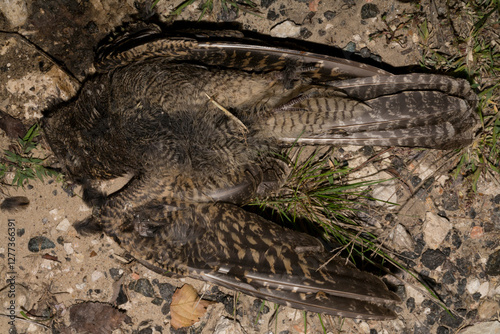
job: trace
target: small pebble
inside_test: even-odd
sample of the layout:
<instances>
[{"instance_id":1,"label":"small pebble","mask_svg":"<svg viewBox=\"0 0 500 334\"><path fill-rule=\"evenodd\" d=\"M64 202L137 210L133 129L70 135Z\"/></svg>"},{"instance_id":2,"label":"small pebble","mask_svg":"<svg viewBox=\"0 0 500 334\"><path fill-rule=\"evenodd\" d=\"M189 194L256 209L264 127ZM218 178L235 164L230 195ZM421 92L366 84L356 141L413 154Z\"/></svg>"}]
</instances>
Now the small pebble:
<instances>
[{"instance_id":1,"label":"small pebble","mask_svg":"<svg viewBox=\"0 0 500 334\"><path fill-rule=\"evenodd\" d=\"M74 251L73 247L71 243L64 243L63 247L64 247L65 252L69 255L73 254L74 252Z\"/></svg>"},{"instance_id":2,"label":"small pebble","mask_svg":"<svg viewBox=\"0 0 500 334\"><path fill-rule=\"evenodd\" d=\"M48 249L55 248L55 244L49 239L43 236L37 236L32 238L31 238L28 243L28 247L29 251L34 252L38 252L42 250Z\"/></svg>"},{"instance_id":3,"label":"small pebble","mask_svg":"<svg viewBox=\"0 0 500 334\"><path fill-rule=\"evenodd\" d=\"M432 270L436 269L444 263L446 259L446 257L442 252L438 250L428 249L422 255L421 261L424 266Z\"/></svg>"},{"instance_id":4,"label":"small pebble","mask_svg":"<svg viewBox=\"0 0 500 334\"><path fill-rule=\"evenodd\" d=\"M500 274L500 250L497 251L489 255L486 265L486 273L491 276L499 276Z\"/></svg>"},{"instance_id":5,"label":"small pebble","mask_svg":"<svg viewBox=\"0 0 500 334\"><path fill-rule=\"evenodd\" d=\"M301 32L301 26L289 20L287 20L277 25L270 30L270 35L274 37L286 38L290 38L299 37Z\"/></svg>"},{"instance_id":6,"label":"small pebble","mask_svg":"<svg viewBox=\"0 0 500 334\"><path fill-rule=\"evenodd\" d=\"M68 231L68 230L71 226L71 224L68 219L64 218L56 227L56 231L57 230L64 232Z\"/></svg>"},{"instance_id":7,"label":"small pebble","mask_svg":"<svg viewBox=\"0 0 500 334\"><path fill-rule=\"evenodd\" d=\"M141 278L136 281L132 281L129 285L129 289L133 290L147 297L153 298L155 295L153 287L151 283L148 279L144 278Z\"/></svg>"},{"instance_id":8,"label":"small pebble","mask_svg":"<svg viewBox=\"0 0 500 334\"><path fill-rule=\"evenodd\" d=\"M473 239L478 239L482 237L484 233L483 227L479 226L475 226L471 229L470 236Z\"/></svg>"},{"instance_id":9,"label":"small pebble","mask_svg":"<svg viewBox=\"0 0 500 334\"><path fill-rule=\"evenodd\" d=\"M378 8L375 4L371 3L366 3L368 4L364 4L361 9L361 18L364 19L372 18L377 16L380 12Z\"/></svg>"}]
</instances>

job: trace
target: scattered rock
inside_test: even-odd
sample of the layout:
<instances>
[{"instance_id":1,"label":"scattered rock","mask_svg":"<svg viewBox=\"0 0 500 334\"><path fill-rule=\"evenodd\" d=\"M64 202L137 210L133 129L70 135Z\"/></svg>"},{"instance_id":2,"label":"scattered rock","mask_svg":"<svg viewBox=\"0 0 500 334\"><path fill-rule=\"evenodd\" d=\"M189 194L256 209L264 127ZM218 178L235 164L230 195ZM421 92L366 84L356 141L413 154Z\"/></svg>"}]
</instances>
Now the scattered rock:
<instances>
[{"instance_id":1,"label":"scattered rock","mask_svg":"<svg viewBox=\"0 0 500 334\"><path fill-rule=\"evenodd\" d=\"M459 332L457 333L460 334L476 334L495 333L499 333L500 331L500 321L490 321L492 322L487 322L477 323L471 326L467 327Z\"/></svg>"},{"instance_id":2,"label":"scattered rock","mask_svg":"<svg viewBox=\"0 0 500 334\"><path fill-rule=\"evenodd\" d=\"M452 223L448 220L437 215L431 212L427 212L426 215L425 222L423 226L423 230L424 240L429 248L436 249L440 246L448 234L452 227Z\"/></svg>"},{"instance_id":3,"label":"scattered rock","mask_svg":"<svg viewBox=\"0 0 500 334\"><path fill-rule=\"evenodd\" d=\"M172 297L172 296L177 288L174 286L168 283L159 283L155 285L159 286L158 287L160 295L165 301L170 302Z\"/></svg>"},{"instance_id":4,"label":"scattered rock","mask_svg":"<svg viewBox=\"0 0 500 334\"><path fill-rule=\"evenodd\" d=\"M361 9L361 18L364 19L372 18L377 16L380 12L377 6L378 5L376 5L372 3L368 3L364 5L363 5Z\"/></svg>"},{"instance_id":5,"label":"scattered rock","mask_svg":"<svg viewBox=\"0 0 500 334\"><path fill-rule=\"evenodd\" d=\"M222 317L217 321L213 334L244 334L245 332L242 328L239 322L225 317Z\"/></svg>"},{"instance_id":6,"label":"scattered rock","mask_svg":"<svg viewBox=\"0 0 500 334\"><path fill-rule=\"evenodd\" d=\"M72 243L63 243L63 247L67 255L70 255L74 253L74 249L73 248Z\"/></svg>"},{"instance_id":7,"label":"scattered rock","mask_svg":"<svg viewBox=\"0 0 500 334\"><path fill-rule=\"evenodd\" d=\"M289 20L287 20L275 26L270 30L270 35L274 37L287 38L295 38L300 36L301 30L301 26Z\"/></svg>"},{"instance_id":8,"label":"scattered rock","mask_svg":"<svg viewBox=\"0 0 500 334\"><path fill-rule=\"evenodd\" d=\"M396 183L391 174L384 172L380 172L377 176L379 180L387 180L387 181L377 184L373 186L372 194L373 198L378 201L373 202L377 205L384 206L388 208L395 207L392 203L397 203L398 199L396 192Z\"/></svg>"},{"instance_id":9,"label":"scattered rock","mask_svg":"<svg viewBox=\"0 0 500 334\"><path fill-rule=\"evenodd\" d=\"M307 29L308 28L302 27L300 30L300 37L303 39L307 39L311 37L312 36L312 32Z\"/></svg>"},{"instance_id":10,"label":"scattered rock","mask_svg":"<svg viewBox=\"0 0 500 334\"><path fill-rule=\"evenodd\" d=\"M436 331L436 334L449 334L450 332L450 331L447 327L441 326L439 326Z\"/></svg>"},{"instance_id":11,"label":"scattered rock","mask_svg":"<svg viewBox=\"0 0 500 334\"><path fill-rule=\"evenodd\" d=\"M155 295L153 287L151 283L148 279L144 278L143 278L138 279L138 280L130 282L128 287L132 290L137 292L147 297L153 298Z\"/></svg>"},{"instance_id":12,"label":"scattered rock","mask_svg":"<svg viewBox=\"0 0 500 334\"><path fill-rule=\"evenodd\" d=\"M104 277L104 274L100 271L97 270L93 272L91 276L91 280L94 282L98 280L103 277Z\"/></svg>"},{"instance_id":13,"label":"scattered rock","mask_svg":"<svg viewBox=\"0 0 500 334\"><path fill-rule=\"evenodd\" d=\"M500 274L500 249L495 252L489 255L486 266L486 272L488 275L495 276L499 276Z\"/></svg>"},{"instance_id":14,"label":"scattered rock","mask_svg":"<svg viewBox=\"0 0 500 334\"><path fill-rule=\"evenodd\" d=\"M259 299L255 299L252 307L255 313L258 314L265 314L269 313L270 310L268 306L262 303L264 303L263 301Z\"/></svg>"},{"instance_id":15,"label":"scattered rock","mask_svg":"<svg viewBox=\"0 0 500 334\"><path fill-rule=\"evenodd\" d=\"M335 11L328 10L323 13L325 14L323 14L326 19L327 20L329 21L333 19L337 14Z\"/></svg>"},{"instance_id":16,"label":"scattered rock","mask_svg":"<svg viewBox=\"0 0 500 334\"><path fill-rule=\"evenodd\" d=\"M163 303L164 300L162 298L156 297L150 302L153 304L159 306Z\"/></svg>"},{"instance_id":17,"label":"scattered rock","mask_svg":"<svg viewBox=\"0 0 500 334\"><path fill-rule=\"evenodd\" d=\"M471 278L473 279L470 279L466 286L467 292L472 295L478 291L481 284L479 279L475 278Z\"/></svg>"},{"instance_id":18,"label":"scattered rock","mask_svg":"<svg viewBox=\"0 0 500 334\"><path fill-rule=\"evenodd\" d=\"M500 194L498 194L494 197L493 202L496 204L500 204Z\"/></svg>"},{"instance_id":19,"label":"scattered rock","mask_svg":"<svg viewBox=\"0 0 500 334\"><path fill-rule=\"evenodd\" d=\"M31 238L28 243L28 247L29 251L34 252L38 252L42 250L48 249L55 248L55 244L49 239L43 236L37 236L32 238Z\"/></svg>"},{"instance_id":20,"label":"scattered rock","mask_svg":"<svg viewBox=\"0 0 500 334\"><path fill-rule=\"evenodd\" d=\"M267 19L271 21L275 21L279 16L280 15L273 10L269 10L267 14Z\"/></svg>"},{"instance_id":21,"label":"scattered rock","mask_svg":"<svg viewBox=\"0 0 500 334\"><path fill-rule=\"evenodd\" d=\"M0 13L6 18L10 25L10 28L13 29L22 26L26 21L28 17L28 9L27 4L25 0L15 0L11 1L0 1Z\"/></svg>"},{"instance_id":22,"label":"scattered rock","mask_svg":"<svg viewBox=\"0 0 500 334\"><path fill-rule=\"evenodd\" d=\"M368 47L364 47L362 48L361 48L359 52L360 56L364 58L368 58L372 56L371 55L370 49L366 48Z\"/></svg>"},{"instance_id":23,"label":"scattered rock","mask_svg":"<svg viewBox=\"0 0 500 334\"><path fill-rule=\"evenodd\" d=\"M470 236L473 239L478 239L482 237L484 233L484 229L480 226L475 226L471 229Z\"/></svg>"},{"instance_id":24,"label":"scattered rock","mask_svg":"<svg viewBox=\"0 0 500 334\"><path fill-rule=\"evenodd\" d=\"M497 314L500 312L500 305L498 301L492 300L488 300L481 303L481 304L478 308L478 315L480 319L485 320L491 319Z\"/></svg>"},{"instance_id":25,"label":"scattered rock","mask_svg":"<svg viewBox=\"0 0 500 334\"><path fill-rule=\"evenodd\" d=\"M453 328L457 328L462 324L463 320L463 318L457 315L453 315L453 316L448 312L445 310L441 312L440 324Z\"/></svg>"},{"instance_id":26,"label":"scattered rock","mask_svg":"<svg viewBox=\"0 0 500 334\"><path fill-rule=\"evenodd\" d=\"M120 285L120 288L115 302L117 306L125 304L128 302L128 297L124 290L124 286L122 285Z\"/></svg>"},{"instance_id":27,"label":"scattered rock","mask_svg":"<svg viewBox=\"0 0 500 334\"><path fill-rule=\"evenodd\" d=\"M276 0L261 0L261 7L265 8L269 8L270 6L276 2Z\"/></svg>"},{"instance_id":28,"label":"scattered rock","mask_svg":"<svg viewBox=\"0 0 500 334\"><path fill-rule=\"evenodd\" d=\"M444 209L448 211L455 211L459 209L459 202L457 193L450 191L444 193L442 198L443 204Z\"/></svg>"},{"instance_id":29,"label":"scattered rock","mask_svg":"<svg viewBox=\"0 0 500 334\"><path fill-rule=\"evenodd\" d=\"M71 224L68 219L64 218L56 227L56 231L57 230L64 232L68 231L68 230L71 226Z\"/></svg>"},{"instance_id":30,"label":"scattered rock","mask_svg":"<svg viewBox=\"0 0 500 334\"><path fill-rule=\"evenodd\" d=\"M432 249L427 249L422 255L421 261L424 266L432 270L436 269L437 268L443 264L446 259L446 257L441 251Z\"/></svg>"},{"instance_id":31,"label":"scattered rock","mask_svg":"<svg viewBox=\"0 0 500 334\"><path fill-rule=\"evenodd\" d=\"M356 45L355 43L351 41L352 42L350 42L342 49L348 52L354 53L356 50Z\"/></svg>"},{"instance_id":32,"label":"scattered rock","mask_svg":"<svg viewBox=\"0 0 500 334\"><path fill-rule=\"evenodd\" d=\"M456 281L456 280L452 272L451 271L447 271L443 276L442 283L450 285L455 283Z\"/></svg>"},{"instance_id":33,"label":"scattered rock","mask_svg":"<svg viewBox=\"0 0 500 334\"><path fill-rule=\"evenodd\" d=\"M403 225L399 224L397 224L394 229L390 232L389 236L389 240L392 242L392 246L396 249L401 250L406 250L410 251L414 249L414 241Z\"/></svg>"},{"instance_id":34,"label":"scattered rock","mask_svg":"<svg viewBox=\"0 0 500 334\"><path fill-rule=\"evenodd\" d=\"M109 271L110 275L113 280L117 281L122 277L124 272L123 269L117 268L110 268Z\"/></svg>"}]
</instances>

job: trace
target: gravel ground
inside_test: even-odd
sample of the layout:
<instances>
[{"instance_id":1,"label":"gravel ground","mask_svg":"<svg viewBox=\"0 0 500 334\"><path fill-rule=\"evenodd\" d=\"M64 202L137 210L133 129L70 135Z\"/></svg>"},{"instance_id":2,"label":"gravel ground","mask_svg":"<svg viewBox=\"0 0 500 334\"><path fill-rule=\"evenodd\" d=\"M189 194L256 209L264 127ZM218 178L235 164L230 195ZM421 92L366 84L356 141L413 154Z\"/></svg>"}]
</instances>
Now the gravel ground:
<instances>
[{"instance_id":1,"label":"gravel ground","mask_svg":"<svg viewBox=\"0 0 500 334\"><path fill-rule=\"evenodd\" d=\"M451 178L449 171L457 162L457 154L453 152L397 148L345 147L337 153L353 167L363 165L356 177L392 178L373 189L374 196L400 204L396 206L378 206L377 212L382 213L379 225L380 234L398 255L398 260L429 285L447 307L447 311L407 273L397 273L399 279L387 277L404 301L396 307L399 319L382 322L323 317L324 330L318 316L281 307L275 313L275 305L189 279L172 279L158 275L135 263L127 260L119 246L106 236L82 237L75 232L71 224L86 217L91 211L80 199L55 180L32 182L25 189L1 186L0 198L17 195L27 196L31 203L24 211L1 213L0 274L6 283L0 289L1 313L9 316L12 303L18 316L22 310L38 315L37 322L18 317L13 328L8 317L0 317L0 328L10 328L12 333L171 333L303 333L307 321L307 333L499 333L500 293L500 182L488 176L480 180L476 194L472 192L470 181L460 176ZM85 77L93 72L93 53L99 41L124 22L136 20L142 16L133 0L19 0L0 3L0 109L30 126L57 96L63 99L72 97ZM425 19L435 24L437 41L445 50L451 41L449 24L439 21L447 7L439 1L421 1L422 7L395 1L330 0L324 1L288 0L284 1L262 0L259 4L260 13L256 15L242 11L223 11L219 3L202 20L221 23L227 28L246 30L279 37L289 37L337 47L347 57L372 63L383 62L383 66L408 67L418 65L422 51L417 25ZM192 284L203 298L214 301L200 321L188 329L172 330L171 325L170 305L174 290L186 283ZM188 7L179 18L185 26L195 26L201 11L194 5ZM98 330L83 321L69 315L85 300L108 304L84 304L83 313L102 329ZM178 2L160 0L156 8L159 21L167 21L169 13ZM12 143L2 131L0 135L0 149L7 149ZM10 226L15 226L14 245L7 246ZM35 153L39 156L50 156L50 152L43 147ZM124 180L118 180L106 186L117 189ZM9 261L14 250L15 262ZM4 181L12 180L11 174Z\"/></svg>"}]
</instances>

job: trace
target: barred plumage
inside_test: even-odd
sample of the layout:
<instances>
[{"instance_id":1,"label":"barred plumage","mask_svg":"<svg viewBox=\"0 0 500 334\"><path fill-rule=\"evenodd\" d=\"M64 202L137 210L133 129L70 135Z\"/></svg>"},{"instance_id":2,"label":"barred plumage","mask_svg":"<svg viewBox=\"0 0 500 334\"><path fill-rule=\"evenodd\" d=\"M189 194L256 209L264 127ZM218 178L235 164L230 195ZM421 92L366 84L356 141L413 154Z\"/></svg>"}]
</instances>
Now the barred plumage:
<instances>
[{"instance_id":1,"label":"barred plumage","mask_svg":"<svg viewBox=\"0 0 500 334\"><path fill-rule=\"evenodd\" d=\"M467 82L444 76L421 74L394 75L374 67L330 56L266 46L233 33L219 34L213 38L206 32L184 36L177 34L165 35L154 29L131 32L99 50L97 67L99 72L85 83L76 99L53 109L43 121L47 139L71 178L84 184L84 198L95 206L93 215L76 226L81 230L100 229L114 238L139 261L154 270L164 273L168 271L208 281L250 294L302 309L352 317L383 319L396 316L382 304L399 300L377 277L335 261L317 270L328 257L319 241L307 235L284 229L239 207L254 197L265 194L267 184L280 184L285 169L273 154L289 144L341 144L418 146L444 149L469 144L477 118L474 113L476 98ZM129 184L117 193L107 196L92 188L94 181L118 177L127 173L134 175Z\"/></svg>"}]
</instances>

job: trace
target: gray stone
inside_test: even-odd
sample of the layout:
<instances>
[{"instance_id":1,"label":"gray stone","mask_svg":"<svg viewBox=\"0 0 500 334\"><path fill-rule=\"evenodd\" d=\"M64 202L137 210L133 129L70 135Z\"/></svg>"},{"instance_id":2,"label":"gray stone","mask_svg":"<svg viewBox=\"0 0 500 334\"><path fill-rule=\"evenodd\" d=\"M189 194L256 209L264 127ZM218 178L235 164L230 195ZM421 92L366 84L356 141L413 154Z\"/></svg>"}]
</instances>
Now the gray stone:
<instances>
[{"instance_id":1,"label":"gray stone","mask_svg":"<svg viewBox=\"0 0 500 334\"><path fill-rule=\"evenodd\" d=\"M55 244L49 239L43 236L37 236L32 238L31 238L28 243L28 247L29 251L34 252L38 252L42 250L48 249L55 248Z\"/></svg>"}]
</instances>

